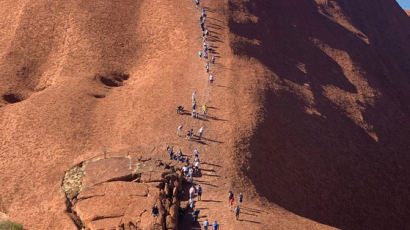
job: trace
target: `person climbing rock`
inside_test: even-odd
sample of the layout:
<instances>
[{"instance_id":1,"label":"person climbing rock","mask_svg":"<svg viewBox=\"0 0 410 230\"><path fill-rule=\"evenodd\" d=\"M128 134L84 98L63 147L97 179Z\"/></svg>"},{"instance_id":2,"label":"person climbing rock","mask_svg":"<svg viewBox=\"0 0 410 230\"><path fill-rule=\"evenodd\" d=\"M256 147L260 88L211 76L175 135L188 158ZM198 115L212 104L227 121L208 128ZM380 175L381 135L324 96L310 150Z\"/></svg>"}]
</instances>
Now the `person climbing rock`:
<instances>
[{"instance_id":1,"label":"person climbing rock","mask_svg":"<svg viewBox=\"0 0 410 230\"><path fill-rule=\"evenodd\" d=\"M206 219L203 223L204 230L208 230L209 224L208 219Z\"/></svg>"},{"instance_id":2,"label":"person climbing rock","mask_svg":"<svg viewBox=\"0 0 410 230\"><path fill-rule=\"evenodd\" d=\"M200 3L200 1L199 0L195 0L196 7L197 9Z\"/></svg>"},{"instance_id":3,"label":"person climbing rock","mask_svg":"<svg viewBox=\"0 0 410 230\"><path fill-rule=\"evenodd\" d=\"M240 204L241 204L243 200L243 196L241 192L239 195L239 199L238 200Z\"/></svg>"},{"instance_id":4,"label":"person climbing rock","mask_svg":"<svg viewBox=\"0 0 410 230\"><path fill-rule=\"evenodd\" d=\"M194 209L195 205L194 207L194 200L195 199L191 198L189 200L189 205L191 209Z\"/></svg>"},{"instance_id":5,"label":"person climbing rock","mask_svg":"<svg viewBox=\"0 0 410 230\"><path fill-rule=\"evenodd\" d=\"M235 209L235 212L236 220L239 220L240 208L238 204Z\"/></svg>"},{"instance_id":6,"label":"person climbing rock","mask_svg":"<svg viewBox=\"0 0 410 230\"><path fill-rule=\"evenodd\" d=\"M199 172L199 161L195 161L197 162L194 162L194 171L197 176Z\"/></svg>"},{"instance_id":7,"label":"person climbing rock","mask_svg":"<svg viewBox=\"0 0 410 230\"><path fill-rule=\"evenodd\" d=\"M201 140L203 134L204 128L205 127L201 127L199 130L199 135L198 139Z\"/></svg>"},{"instance_id":8,"label":"person climbing rock","mask_svg":"<svg viewBox=\"0 0 410 230\"><path fill-rule=\"evenodd\" d=\"M183 154L181 149L179 149L177 153L178 154L177 157L178 160L181 161L182 157Z\"/></svg>"},{"instance_id":9,"label":"person climbing rock","mask_svg":"<svg viewBox=\"0 0 410 230\"><path fill-rule=\"evenodd\" d=\"M181 134L181 131L183 127L183 125L179 125L177 129L177 134L180 138Z\"/></svg>"},{"instance_id":10,"label":"person climbing rock","mask_svg":"<svg viewBox=\"0 0 410 230\"><path fill-rule=\"evenodd\" d=\"M215 222L214 220L213 226L213 230L219 230L219 225L216 220Z\"/></svg>"},{"instance_id":11,"label":"person climbing rock","mask_svg":"<svg viewBox=\"0 0 410 230\"><path fill-rule=\"evenodd\" d=\"M193 152L194 152L194 156L197 157L199 157L199 151L195 148Z\"/></svg>"},{"instance_id":12,"label":"person climbing rock","mask_svg":"<svg viewBox=\"0 0 410 230\"><path fill-rule=\"evenodd\" d=\"M193 215L193 223L196 223L198 220L199 215L200 211L200 209L195 209L193 212L192 217Z\"/></svg>"},{"instance_id":13,"label":"person climbing rock","mask_svg":"<svg viewBox=\"0 0 410 230\"><path fill-rule=\"evenodd\" d=\"M188 175L188 170L189 170L187 165L185 165L185 167L184 165L182 169L184 176L186 176Z\"/></svg>"},{"instance_id":14,"label":"person climbing rock","mask_svg":"<svg viewBox=\"0 0 410 230\"><path fill-rule=\"evenodd\" d=\"M209 82L212 86L212 84L214 81L214 76L211 74L210 74L209 78Z\"/></svg>"},{"instance_id":15,"label":"person climbing rock","mask_svg":"<svg viewBox=\"0 0 410 230\"><path fill-rule=\"evenodd\" d=\"M202 51L199 51L198 54L198 55L201 60L202 56Z\"/></svg>"},{"instance_id":16,"label":"person climbing rock","mask_svg":"<svg viewBox=\"0 0 410 230\"><path fill-rule=\"evenodd\" d=\"M173 154L174 156L173 149L173 148L167 145L167 152L169 153L170 157L170 159L173 159Z\"/></svg>"},{"instance_id":17,"label":"person climbing rock","mask_svg":"<svg viewBox=\"0 0 410 230\"><path fill-rule=\"evenodd\" d=\"M205 103L202 107L202 112L205 118L206 118L208 108L207 107Z\"/></svg>"},{"instance_id":18,"label":"person climbing rock","mask_svg":"<svg viewBox=\"0 0 410 230\"><path fill-rule=\"evenodd\" d=\"M196 104L197 106L196 101L193 101L192 104L192 109L195 110L196 108Z\"/></svg>"},{"instance_id":19,"label":"person climbing rock","mask_svg":"<svg viewBox=\"0 0 410 230\"><path fill-rule=\"evenodd\" d=\"M194 186L191 186L189 190L189 196L190 198L194 198L194 196L196 192L196 190Z\"/></svg>"},{"instance_id":20,"label":"person climbing rock","mask_svg":"<svg viewBox=\"0 0 410 230\"><path fill-rule=\"evenodd\" d=\"M229 201L232 197L233 199L233 195L234 196L232 191L229 191L228 195L228 199Z\"/></svg>"},{"instance_id":21,"label":"person climbing rock","mask_svg":"<svg viewBox=\"0 0 410 230\"><path fill-rule=\"evenodd\" d=\"M177 114L182 114L184 110L184 107L180 105L177 107Z\"/></svg>"},{"instance_id":22,"label":"person climbing rock","mask_svg":"<svg viewBox=\"0 0 410 230\"><path fill-rule=\"evenodd\" d=\"M211 59L212 64L215 64L215 56L212 56Z\"/></svg>"},{"instance_id":23,"label":"person climbing rock","mask_svg":"<svg viewBox=\"0 0 410 230\"><path fill-rule=\"evenodd\" d=\"M196 91L194 91L192 95L192 101L196 101Z\"/></svg>"},{"instance_id":24,"label":"person climbing rock","mask_svg":"<svg viewBox=\"0 0 410 230\"><path fill-rule=\"evenodd\" d=\"M209 62L207 62L206 65L206 72L209 73Z\"/></svg>"},{"instance_id":25,"label":"person climbing rock","mask_svg":"<svg viewBox=\"0 0 410 230\"><path fill-rule=\"evenodd\" d=\"M193 182L193 172L194 174L193 169L194 168L190 167L188 172L188 176L190 180L191 185Z\"/></svg>"},{"instance_id":26,"label":"person climbing rock","mask_svg":"<svg viewBox=\"0 0 410 230\"><path fill-rule=\"evenodd\" d=\"M228 199L230 208L231 209L233 203L234 195L232 191L229 191L228 195Z\"/></svg>"},{"instance_id":27,"label":"person climbing rock","mask_svg":"<svg viewBox=\"0 0 410 230\"><path fill-rule=\"evenodd\" d=\"M199 202L201 200L202 192L202 188L199 184L197 190L198 200Z\"/></svg>"},{"instance_id":28,"label":"person climbing rock","mask_svg":"<svg viewBox=\"0 0 410 230\"><path fill-rule=\"evenodd\" d=\"M156 224L156 220L159 214L159 210L156 204L155 203L152 209L151 214L153 216L154 220L154 225Z\"/></svg>"}]
</instances>

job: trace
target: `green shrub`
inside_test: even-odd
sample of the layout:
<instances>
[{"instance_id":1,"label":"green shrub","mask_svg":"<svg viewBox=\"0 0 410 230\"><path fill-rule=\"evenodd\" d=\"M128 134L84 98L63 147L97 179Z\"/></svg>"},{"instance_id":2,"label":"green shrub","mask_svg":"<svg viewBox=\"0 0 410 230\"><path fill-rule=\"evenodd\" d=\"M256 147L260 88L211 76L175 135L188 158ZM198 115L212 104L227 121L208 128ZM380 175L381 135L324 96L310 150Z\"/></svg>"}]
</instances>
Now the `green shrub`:
<instances>
[{"instance_id":1,"label":"green shrub","mask_svg":"<svg viewBox=\"0 0 410 230\"><path fill-rule=\"evenodd\" d=\"M10 221L3 221L5 222L0 222L0 230L23 230L23 226L21 224L12 222Z\"/></svg>"}]
</instances>

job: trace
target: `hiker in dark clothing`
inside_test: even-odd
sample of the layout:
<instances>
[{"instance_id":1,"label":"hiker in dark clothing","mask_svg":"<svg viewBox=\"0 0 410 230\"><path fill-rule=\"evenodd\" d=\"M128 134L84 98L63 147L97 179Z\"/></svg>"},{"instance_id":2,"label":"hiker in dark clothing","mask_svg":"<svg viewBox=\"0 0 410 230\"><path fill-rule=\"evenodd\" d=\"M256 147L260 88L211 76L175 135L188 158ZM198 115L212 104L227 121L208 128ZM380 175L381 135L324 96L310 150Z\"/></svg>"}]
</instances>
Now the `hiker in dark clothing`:
<instances>
[{"instance_id":1,"label":"hiker in dark clothing","mask_svg":"<svg viewBox=\"0 0 410 230\"><path fill-rule=\"evenodd\" d=\"M156 220L159 214L159 210L156 204L155 203L152 209L151 215L153 216L154 220L154 225L156 224Z\"/></svg>"},{"instance_id":2,"label":"hiker in dark clothing","mask_svg":"<svg viewBox=\"0 0 410 230\"><path fill-rule=\"evenodd\" d=\"M219 225L216 220L213 224L213 230L219 230Z\"/></svg>"},{"instance_id":3,"label":"hiker in dark clothing","mask_svg":"<svg viewBox=\"0 0 410 230\"><path fill-rule=\"evenodd\" d=\"M200 210L198 209L196 209L193 213L193 222L197 222L199 215Z\"/></svg>"},{"instance_id":4,"label":"hiker in dark clothing","mask_svg":"<svg viewBox=\"0 0 410 230\"><path fill-rule=\"evenodd\" d=\"M198 202L199 201L201 200L202 192L202 187L199 185L197 189Z\"/></svg>"},{"instance_id":5,"label":"hiker in dark clothing","mask_svg":"<svg viewBox=\"0 0 410 230\"><path fill-rule=\"evenodd\" d=\"M235 209L235 213L236 219L237 221L239 219L240 209L239 205L237 205Z\"/></svg>"},{"instance_id":6,"label":"hiker in dark clothing","mask_svg":"<svg viewBox=\"0 0 410 230\"><path fill-rule=\"evenodd\" d=\"M184 107L180 105L177 107L177 114L182 114L184 109Z\"/></svg>"},{"instance_id":7,"label":"hiker in dark clothing","mask_svg":"<svg viewBox=\"0 0 410 230\"><path fill-rule=\"evenodd\" d=\"M166 147L168 154L169 152L170 158L171 159L173 159L173 154L174 156L173 149L173 148L169 146L167 146L167 149Z\"/></svg>"}]
</instances>

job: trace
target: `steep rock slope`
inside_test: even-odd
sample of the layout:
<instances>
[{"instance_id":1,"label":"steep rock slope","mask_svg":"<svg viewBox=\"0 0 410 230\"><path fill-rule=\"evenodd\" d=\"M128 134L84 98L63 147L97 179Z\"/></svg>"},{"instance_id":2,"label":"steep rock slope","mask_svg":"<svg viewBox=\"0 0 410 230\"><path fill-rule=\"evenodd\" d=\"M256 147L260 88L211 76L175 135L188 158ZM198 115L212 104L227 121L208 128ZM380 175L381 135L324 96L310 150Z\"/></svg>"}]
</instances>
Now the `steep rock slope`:
<instances>
[{"instance_id":1,"label":"steep rock slope","mask_svg":"<svg viewBox=\"0 0 410 230\"><path fill-rule=\"evenodd\" d=\"M257 192L268 200L304 217L336 227L347 229L403 229L410 224L406 215L410 200L405 194L409 194L410 172L408 167L410 146L410 46L408 42L410 35L410 24L407 16L394 1L353 1L349 0L307 1L241 1L231 0L230 5L230 16L231 45L233 52L248 61L238 61L237 65L246 65L255 71L248 76L255 78L256 90L250 90L249 97L258 98L259 108L249 135L238 142L241 150L237 154L244 164L239 169L249 180ZM248 152L244 157L243 151Z\"/></svg>"}]
</instances>

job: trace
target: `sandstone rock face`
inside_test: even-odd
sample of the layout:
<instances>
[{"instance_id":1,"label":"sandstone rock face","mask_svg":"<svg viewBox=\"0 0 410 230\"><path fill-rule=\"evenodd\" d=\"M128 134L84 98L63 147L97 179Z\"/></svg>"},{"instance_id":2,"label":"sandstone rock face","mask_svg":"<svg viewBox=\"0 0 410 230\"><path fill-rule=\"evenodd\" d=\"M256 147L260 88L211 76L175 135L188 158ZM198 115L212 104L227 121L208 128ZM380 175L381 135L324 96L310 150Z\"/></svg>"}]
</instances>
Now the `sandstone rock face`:
<instances>
[{"instance_id":1,"label":"sandstone rock face","mask_svg":"<svg viewBox=\"0 0 410 230\"><path fill-rule=\"evenodd\" d=\"M175 173L174 167L157 160L147 160L143 161L135 158L119 157L84 162L72 170L68 170L63 182L63 187L70 205L70 209L79 227L92 230L103 229L119 229L123 230L130 229L176 229L178 225L179 192L181 189L182 178L180 173ZM157 204L160 213L154 226L151 210L154 204ZM72 172L81 172L81 176L77 173Z\"/></svg>"}]
</instances>

